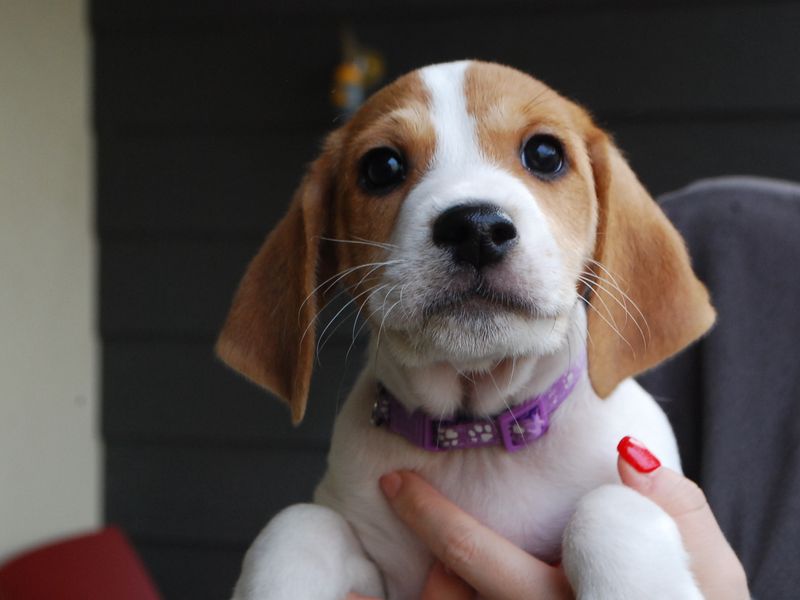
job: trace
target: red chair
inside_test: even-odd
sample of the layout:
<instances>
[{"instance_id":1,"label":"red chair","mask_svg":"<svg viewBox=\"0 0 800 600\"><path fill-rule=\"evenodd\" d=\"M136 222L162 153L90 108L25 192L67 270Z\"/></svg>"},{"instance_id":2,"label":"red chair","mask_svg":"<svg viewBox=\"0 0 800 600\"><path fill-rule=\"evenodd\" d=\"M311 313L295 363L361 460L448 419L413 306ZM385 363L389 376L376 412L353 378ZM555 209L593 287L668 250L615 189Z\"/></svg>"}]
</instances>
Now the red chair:
<instances>
[{"instance_id":1,"label":"red chair","mask_svg":"<svg viewBox=\"0 0 800 600\"><path fill-rule=\"evenodd\" d=\"M108 527L99 532L72 538L45 546L25 553L0 566L0 600L161 600L160 594L131 545L119 529L115 527Z\"/></svg>"}]
</instances>

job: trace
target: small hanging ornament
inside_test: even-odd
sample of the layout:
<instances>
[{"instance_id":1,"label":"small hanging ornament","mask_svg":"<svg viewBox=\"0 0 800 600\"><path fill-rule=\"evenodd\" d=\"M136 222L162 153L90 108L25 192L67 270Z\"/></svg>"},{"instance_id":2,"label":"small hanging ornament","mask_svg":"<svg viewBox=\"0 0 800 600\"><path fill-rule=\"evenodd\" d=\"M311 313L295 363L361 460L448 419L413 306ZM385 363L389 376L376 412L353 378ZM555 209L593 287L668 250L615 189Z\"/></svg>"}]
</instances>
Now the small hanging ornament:
<instances>
[{"instance_id":1,"label":"small hanging ornament","mask_svg":"<svg viewBox=\"0 0 800 600\"><path fill-rule=\"evenodd\" d=\"M342 61L336 68L334 72L334 87L332 95L333 106L347 115L354 113L363 102L369 90L376 86L383 79L385 71L383 57L377 52L362 46L356 39L350 27L342 30Z\"/></svg>"}]
</instances>

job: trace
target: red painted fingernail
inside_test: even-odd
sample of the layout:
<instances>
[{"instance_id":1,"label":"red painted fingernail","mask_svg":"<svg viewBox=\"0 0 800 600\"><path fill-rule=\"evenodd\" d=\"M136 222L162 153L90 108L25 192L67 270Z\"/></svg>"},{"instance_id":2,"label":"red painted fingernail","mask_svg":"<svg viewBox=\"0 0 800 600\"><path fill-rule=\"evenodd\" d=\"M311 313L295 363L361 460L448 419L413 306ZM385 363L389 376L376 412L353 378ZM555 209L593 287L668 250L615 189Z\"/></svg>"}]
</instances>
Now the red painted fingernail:
<instances>
[{"instance_id":1,"label":"red painted fingernail","mask_svg":"<svg viewBox=\"0 0 800 600\"><path fill-rule=\"evenodd\" d=\"M617 449L620 456L629 464L640 473L649 473L661 466L660 461L638 440L630 436L625 436L618 444Z\"/></svg>"},{"instance_id":2,"label":"red painted fingernail","mask_svg":"<svg viewBox=\"0 0 800 600\"><path fill-rule=\"evenodd\" d=\"M382 476L379 480L380 486L385 496L389 499L391 499L395 497L399 491L402 485L402 478L397 472L392 472Z\"/></svg>"}]
</instances>

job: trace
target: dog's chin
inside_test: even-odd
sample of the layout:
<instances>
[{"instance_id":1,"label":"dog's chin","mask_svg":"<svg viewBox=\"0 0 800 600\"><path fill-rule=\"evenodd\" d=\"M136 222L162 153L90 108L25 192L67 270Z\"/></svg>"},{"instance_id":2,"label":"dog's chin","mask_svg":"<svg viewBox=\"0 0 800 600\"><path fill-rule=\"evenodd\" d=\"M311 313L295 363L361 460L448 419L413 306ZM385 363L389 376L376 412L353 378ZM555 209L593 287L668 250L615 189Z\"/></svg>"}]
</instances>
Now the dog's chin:
<instances>
[{"instance_id":1,"label":"dog's chin","mask_svg":"<svg viewBox=\"0 0 800 600\"><path fill-rule=\"evenodd\" d=\"M500 310L496 307L489 311L482 301L476 301L447 310L440 310L429 316L421 327L410 330L384 329L382 335L400 360L410 366L419 366L436 362L449 362L461 370L485 370L505 358L528 356L541 356L554 353L563 345L569 325L568 312L549 317L534 317L524 311L514 309Z\"/></svg>"}]
</instances>

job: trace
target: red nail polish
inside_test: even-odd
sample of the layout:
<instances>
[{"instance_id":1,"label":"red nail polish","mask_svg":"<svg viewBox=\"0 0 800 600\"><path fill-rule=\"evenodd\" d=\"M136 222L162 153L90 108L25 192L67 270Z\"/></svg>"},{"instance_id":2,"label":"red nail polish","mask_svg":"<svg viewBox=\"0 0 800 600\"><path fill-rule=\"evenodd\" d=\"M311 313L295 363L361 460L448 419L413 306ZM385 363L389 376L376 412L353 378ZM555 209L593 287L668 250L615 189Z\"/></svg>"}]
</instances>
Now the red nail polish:
<instances>
[{"instance_id":1,"label":"red nail polish","mask_svg":"<svg viewBox=\"0 0 800 600\"><path fill-rule=\"evenodd\" d=\"M620 456L629 464L640 473L649 473L661 466L660 461L640 442L636 439L630 436L626 436L618 444L617 449Z\"/></svg>"}]
</instances>

